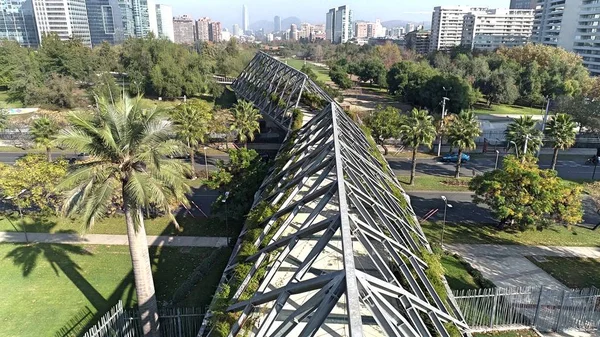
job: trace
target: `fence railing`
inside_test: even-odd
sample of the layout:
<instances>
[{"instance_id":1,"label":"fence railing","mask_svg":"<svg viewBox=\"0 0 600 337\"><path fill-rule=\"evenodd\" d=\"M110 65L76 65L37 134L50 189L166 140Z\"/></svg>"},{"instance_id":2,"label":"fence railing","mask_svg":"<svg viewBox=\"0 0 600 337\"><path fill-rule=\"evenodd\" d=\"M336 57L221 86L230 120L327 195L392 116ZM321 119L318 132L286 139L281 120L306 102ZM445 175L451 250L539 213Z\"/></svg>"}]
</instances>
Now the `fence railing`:
<instances>
[{"instance_id":1,"label":"fence railing","mask_svg":"<svg viewBox=\"0 0 600 337\"><path fill-rule=\"evenodd\" d=\"M542 287L499 288L464 290L454 292L456 301L471 329L475 331L515 327L534 327L541 331L562 331L572 329L586 331L600 328L600 290L596 288L557 290Z\"/></svg>"},{"instance_id":2,"label":"fence railing","mask_svg":"<svg viewBox=\"0 0 600 337\"><path fill-rule=\"evenodd\" d=\"M93 326L87 332L83 337L135 337L142 336L142 328L140 321L138 310L124 310L121 300ZM195 337L200 329L204 315L204 311L199 308L159 308L159 318L161 335L165 337Z\"/></svg>"}]
</instances>

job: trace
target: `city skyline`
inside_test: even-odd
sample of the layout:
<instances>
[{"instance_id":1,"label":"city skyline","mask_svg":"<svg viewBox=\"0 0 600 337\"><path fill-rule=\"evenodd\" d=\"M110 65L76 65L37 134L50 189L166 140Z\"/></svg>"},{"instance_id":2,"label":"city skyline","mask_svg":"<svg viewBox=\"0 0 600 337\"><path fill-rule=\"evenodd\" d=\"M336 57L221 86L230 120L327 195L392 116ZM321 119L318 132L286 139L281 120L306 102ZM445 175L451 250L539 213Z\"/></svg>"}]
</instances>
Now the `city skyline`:
<instances>
[{"instance_id":1,"label":"city skyline","mask_svg":"<svg viewBox=\"0 0 600 337\"><path fill-rule=\"evenodd\" d=\"M288 0L277 1L271 0L233 0L225 2L217 2L201 1L192 3L186 0L163 0L162 3L172 6L175 16L187 14L195 18L207 16L222 22L224 27L231 27L235 24L242 25L242 6L246 5L248 8L250 24L263 20L272 22L275 15L279 16L283 19L294 16L306 22L315 23L325 23L325 17L328 10L335 6L349 5L354 13L354 19L372 21L379 18L383 21L396 20L403 20L417 22L430 22L434 6L455 5L461 5L486 6L492 8L508 8L511 0L489 0L484 2L470 0L424 0L417 2L401 3L388 0L373 0L368 2L357 0L350 0L330 1L326 4L318 0L306 0L301 7L295 2ZM238 7L240 10L231 10Z\"/></svg>"}]
</instances>

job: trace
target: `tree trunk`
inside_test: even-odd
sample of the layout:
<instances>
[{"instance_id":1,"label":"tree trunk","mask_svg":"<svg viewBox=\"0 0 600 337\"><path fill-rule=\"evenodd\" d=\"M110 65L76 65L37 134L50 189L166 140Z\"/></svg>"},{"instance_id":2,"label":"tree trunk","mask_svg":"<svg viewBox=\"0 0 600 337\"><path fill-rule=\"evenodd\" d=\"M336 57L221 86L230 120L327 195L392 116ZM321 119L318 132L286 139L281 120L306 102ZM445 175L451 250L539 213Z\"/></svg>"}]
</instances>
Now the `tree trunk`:
<instances>
[{"instance_id":1,"label":"tree trunk","mask_svg":"<svg viewBox=\"0 0 600 337\"><path fill-rule=\"evenodd\" d=\"M462 162L462 150L460 147L458 150L458 155L456 168L455 177L457 180L460 176L460 170Z\"/></svg>"},{"instance_id":2,"label":"tree trunk","mask_svg":"<svg viewBox=\"0 0 600 337\"><path fill-rule=\"evenodd\" d=\"M192 148L190 148L190 156L191 166L192 174L191 178L193 179L196 178L195 161L195 150Z\"/></svg>"},{"instance_id":3,"label":"tree trunk","mask_svg":"<svg viewBox=\"0 0 600 337\"><path fill-rule=\"evenodd\" d=\"M552 162L551 170L555 170L559 150L558 148L554 148L554 150Z\"/></svg>"},{"instance_id":4,"label":"tree trunk","mask_svg":"<svg viewBox=\"0 0 600 337\"><path fill-rule=\"evenodd\" d=\"M130 209L128 205L125 197L125 205L124 209L127 228L127 233L135 283L143 336L148 337L160 337L159 323L158 318L158 309L148 248L145 228L142 214L140 209ZM133 217L138 217L140 225L137 229Z\"/></svg>"},{"instance_id":5,"label":"tree trunk","mask_svg":"<svg viewBox=\"0 0 600 337\"><path fill-rule=\"evenodd\" d=\"M412 165L411 170L410 183L408 184L413 185L414 183L414 179L416 172L416 163L417 147L414 147L412 153Z\"/></svg>"},{"instance_id":6,"label":"tree trunk","mask_svg":"<svg viewBox=\"0 0 600 337\"><path fill-rule=\"evenodd\" d=\"M51 149L48 145L46 148L47 161L50 162L52 161L52 158Z\"/></svg>"},{"instance_id":7,"label":"tree trunk","mask_svg":"<svg viewBox=\"0 0 600 337\"><path fill-rule=\"evenodd\" d=\"M387 156L388 154L388 149L382 141L381 145L384 150L384 156Z\"/></svg>"}]
</instances>

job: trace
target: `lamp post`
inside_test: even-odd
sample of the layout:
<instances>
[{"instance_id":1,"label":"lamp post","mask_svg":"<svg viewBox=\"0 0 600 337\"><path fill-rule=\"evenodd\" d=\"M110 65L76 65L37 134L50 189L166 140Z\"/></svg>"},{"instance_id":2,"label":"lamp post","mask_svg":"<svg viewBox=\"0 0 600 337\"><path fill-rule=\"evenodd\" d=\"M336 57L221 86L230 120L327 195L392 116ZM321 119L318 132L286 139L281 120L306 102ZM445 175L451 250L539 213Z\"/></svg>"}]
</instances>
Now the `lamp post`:
<instances>
[{"instance_id":1,"label":"lamp post","mask_svg":"<svg viewBox=\"0 0 600 337\"><path fill-rule=\"evenodd\" d=\"M207 147L205 146L203 147L204 153L204 160L205 168L206 178L208 179L209 176L207 162L207 152L206 154Z\"/></svg>"},{"instance_id":2,"label":"lamp post","mask_svg":"<svg viewBox=\"0 0 600 337\"><path fill-rule=\"evenodd\" d=\"M228 232L228 217L227 200L228 199L230 192L228 191L226 191L222 200L222 201L225 205L226 211L226 232Z\"/></svg>"},{"instance_id":3,"label":"lamp post","mask_svg":"<svg viewBox=\"0 0 600 337\"><path fill-rule=\"evenodd\" d=\"M454 207L450 204L449 205L446 197L442 195L441 197L445 204L444 209L443 223L441 237L441 246L443 250L444 244L444 236L445 227L447 211L448 206L450 208Z\"/></svg>"},{"instance_id":4,"label":"lamp post","mask_svg":"<svg viewBox=\"0 0 600 337\"><path fill-rule=\"evenodd\" d=\"M518 148L516 143L513 141L509 141L511 142L509 143L514 145L517 158L519 158Z\"/></svg>"},{"instance_id":5,"label":"lamp post","mask_svg":"<svg viewBox=\"0 0 600 337\"><path fill-rule=\"evenodd\" d=\"M498 168L499 154L500 153L499 150L495 150L496 154L495 167L495 171Z\"/></svg>"},{"instance_id":6,"label":"lamp post","mask_svg":"<svg viewBox=\"0 0 600 337\"><path fill-rule=\"evenodd\" d=\"M443 97L442 106L442 112L441 127L441 131L443 130L444 126L444 120L446 113L446 101L448 101L450 99L446 97ZM441 151L443 136L442 132L440 132L439 139L437 155L438 157L441 156Z\"/></svg>"},{"instance_id":7,"label":"lamp post","mask_svg":"<svg viewBox=\"0 0 600 337\"><path fill-rule=\"evenodd\" d=\"M600 161L600 157L596 157L595 164L594 163L594 168L592 177L592 181L595 180L595 176L597 167L598 165L598 161Z\"/></svg>"}]
</instances>

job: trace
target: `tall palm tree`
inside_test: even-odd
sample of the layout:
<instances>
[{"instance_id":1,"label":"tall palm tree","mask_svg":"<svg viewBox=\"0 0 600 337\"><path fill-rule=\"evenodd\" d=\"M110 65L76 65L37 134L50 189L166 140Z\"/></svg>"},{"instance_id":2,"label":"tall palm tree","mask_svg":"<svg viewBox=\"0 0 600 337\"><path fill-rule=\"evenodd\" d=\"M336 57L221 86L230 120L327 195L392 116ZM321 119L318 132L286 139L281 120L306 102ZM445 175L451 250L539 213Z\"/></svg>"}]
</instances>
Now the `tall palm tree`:
<instances>
[{"instance_id":1,"label":"tall palm tree","mask_svg":"<svg viewBox=\"0 0 600 337\"><path fill-rule=\"evenodd\" d=\"M46 116L36 119L33 123L31 129L31 133L33 137L33 141L37 146L45 148L48 162L52 162L51 147L53 142L59 132L57 124L53 120Z\"/></svg>"},{"instance_id":2,"label":"tall palm tree","mask_svg":"<svg viewBox=\"0 0 600 337\"><path fill-rule=\"evenodd\" d=\"M474 149L476 147L475 138L481 135L481 129L473 111L464 111L450 119L446 134L451 145L458 149L458 156L455 174L455 178L460 178L460 170L462 163L462 155L464 150Z\"/></svg>"},{"instance_id":3,"label":"tall palm tree","mask_svg":"<svg viewBox=\"0 0 600 337\"><path fill-rule=\"evenodd\" d=\"M114 106L103 99L98 100L97 109L92 116L81 116L73 114L69 117L70 127L62 131L56 140L61 144L78 151L89 153L91 157L89 162L78 164L59 186L65 193L63 212L67 217L80 212L87 227L92 226L96 220L105 216L108 207L121 197L118 206L124 212L137 296L144 336L160 337L157 306L142 209L154 206L168 213L175 220L170 210L172 205L179 203L187 203L186 194L190 189L186 182L185 177L189 172L185 163L167 158L185 153L181 142L170 139L171 126L157 109L145 110L141 108L141 98L133 99L125 98Z\"/></svg>"},{"instance_id":4,"label":"tall palm tree","mask_svg":"<svg viewBox=\"0 0 600 337\"><path fill-rule=\"evenodd\" d=\"M4 109L0 108L0 131L2 131L7 127L8 121L8 111Z\"/></svg>"},{"instance_id":5,"label":"tall palm tree","mask_svg":"<svg viewBox=\"0 0 600 337\"><path fill-rule=\"evenodd\" d=\"M187 145L191 162L192 178L196 178L195 161L195 153L199 143L205 143L207 135L210 131L210 123L212 118L210 105L204 101L196 100L177 106L171 113L170 118L173 122L175 131L178 137Z\"/></svg>"},{"instance_id":6,"label":"tall palm tree","mask_svg":"<svg viewBox=\"0 0 600 337\"><path fill-rule=\"evenodd\" d=\"M558 114L552 118L547 125L545 130L546 134L554 140L554 150L551 169L555 170L559 149L563 150L569 148L574 145L576 137L576 132L575 130L576 124L571 116L566 114Z\"/></svg>"},{"instance_id":7,"label":"tall palm tree","mask_svg":"<svg viewBox=\"0 0 600 337\"><path fill-rule=\"evenodd\" d=\"M433 121L433 117L428 114L429 111L413 109L410 114L404 118L401 124L400 129L401 138L404 144L413 148L412 157L412 164L410 180L410 185L413 185L416 169L416 158L418 147L421 145L431 146L436 136L436 130Z\"/></svg>"},{"instance_id":8,"label":"tall palm tree","mask_svg":"<svg viewBox=\"0 0 600 337\"><path fill-rule=\"evenodd\" d=\"M254 134L260 130L259 119L260 121L261 116L258 110L254 108L253 104L248 101L239 101L235 105L233 111L233 121L230 127L231 130L237 132L239 141L243 143L246 148L248 140L254 140Z\"/></svg>"},{"instance_id":9,"label":"tall palm tree","mask_svg":"<svg viewBox=\"0 0 600 337\"><path fill-rule=\"evenodd\" d=\"M515 120L509 124L505 133L506 140L511 144L512 141L517 147L517 152L525 153L523 152L531 153L535 152L542 144L543 133L536 128L536 121L530 116L521 116L519 119ZM527 142L527 147L525 152L525 145Z\"/></svg>"}]
</instances>

